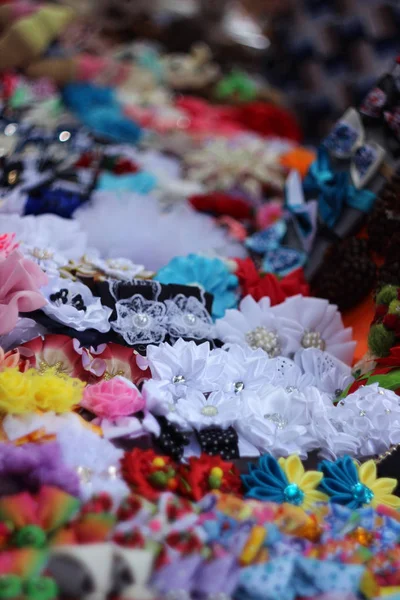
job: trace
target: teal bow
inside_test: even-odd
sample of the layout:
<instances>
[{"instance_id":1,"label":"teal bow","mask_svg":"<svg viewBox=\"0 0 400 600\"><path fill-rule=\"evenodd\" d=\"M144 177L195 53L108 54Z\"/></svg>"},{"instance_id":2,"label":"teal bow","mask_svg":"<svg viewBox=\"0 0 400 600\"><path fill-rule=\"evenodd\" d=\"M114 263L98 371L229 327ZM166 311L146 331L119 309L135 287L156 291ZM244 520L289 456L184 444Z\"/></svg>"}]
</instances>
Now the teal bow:
<instances>
[{"instance_id":1,"label":"teal bow","mask_svg":"<svg viewBox=\"0 0 400 600\"><path fill-rule=\"evenodd\" d=\"M318 199L319 213L323 221L328 227L333 228L342 213L344 207L347 206L354 208L366 213L370 211L376 198L375 194L368 190L358 190L349 182L349 176L347 172L334 172L331 168L329 156L327 152L324 148L320 147L318 151L317 159L311 166L303 184L304 191L309 194L318 194Z\"/></svg>"}]
</instances>

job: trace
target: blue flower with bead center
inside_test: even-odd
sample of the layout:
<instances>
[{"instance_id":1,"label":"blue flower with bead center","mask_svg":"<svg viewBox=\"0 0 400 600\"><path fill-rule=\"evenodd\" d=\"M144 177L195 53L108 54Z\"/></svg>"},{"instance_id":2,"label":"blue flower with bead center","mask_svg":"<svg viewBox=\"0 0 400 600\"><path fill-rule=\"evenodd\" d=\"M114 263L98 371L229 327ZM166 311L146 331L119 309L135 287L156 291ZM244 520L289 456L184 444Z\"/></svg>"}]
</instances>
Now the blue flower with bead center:
<instances>
[{"instance_id":1,"label":"blue flower with bead center","mask_svg":"<svg viewBox=\"0 0 400 600\"><path fill-rule=\"evenodd\" d=\"M356 509L371 503L374 497L374 492L359 480L359 474L356 466L354 462L348 455L335 461L337 462L323 461L319 466L319 470L323 472L324 477L320 485L321 489L330 497L332 502L348 506L353 509Z\"/></svg>"},{"instance_id":2,"label":"blue flower with bead center","mask_svg":"<svg viewBox=\"0 0 400 600\"><path fill-rule=\"evenodd\" d=\"M285 474L276 459L269 455L262 455L256 465L252 464L249 465L249 474L241 476L242 480L247 491L245 497L254 498L260 500L282 503L286 502L297 505L301 505L304 498L304 494L297 484L289 482Z\"/></svg>"}]
</instances>

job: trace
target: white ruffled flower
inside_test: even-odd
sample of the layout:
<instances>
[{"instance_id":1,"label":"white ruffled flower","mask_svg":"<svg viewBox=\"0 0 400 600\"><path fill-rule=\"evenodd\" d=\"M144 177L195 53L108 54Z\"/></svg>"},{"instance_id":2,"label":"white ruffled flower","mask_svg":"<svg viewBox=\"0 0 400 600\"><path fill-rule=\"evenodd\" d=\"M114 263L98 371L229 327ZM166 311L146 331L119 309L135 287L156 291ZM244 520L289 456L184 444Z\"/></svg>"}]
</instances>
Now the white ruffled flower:
<instances>
[{"instance_id":1,"label":"white ruffled flower","mask_svg":"<svg viewBox=\"0 0 400 600\"><path fill-rule=\"evenodd\" d=\"M303 392L296 390L291 391L268 384L261 394L250 394L246 396L246 401L242 408L241 417L237 424L239 433L262 452L269 452L276 456L288 456L295 453L305 457L309 451L320 447L324 438L332 428L327 415L321 395L315 387L309 387Z\"/></svg>"},{"instance_id":2,"label":"white ruffled flower","mask_svg":"<svg viewBox=\"0 0 400 600\"><path fill-rule=\"evenodd\" d=\"M352 363L356 343L352 339L352 328L344 328L341 316L336 306L323 299L298 295L286 299L283 303L273 307L274 314L280 318L293 319L302 329L299 348L317 348L325 351L347 364Z\"/></svg>"},{"instance_id":3,"label":"white ruffled flower","mask_svg":"<svg viewBox=\"0 0 400 600\"><path fill-rule=\"evenodd\" d=\"M336 442L340 442L343 436L354 436L357 441L356 456L363 457L373 457L383 453L391 446L400 443L400 414L399 397L392 391L381 388L376 383L371 385L362 387L339 402L337 406L331 408L330 415L331 421L337 430L337 438L331 449L331 456L340 455Z\"/></svg>"},{"instance_id":4,"label":"white ruffled flower","mask_svg":"<svg viewBox=\"0 0 400 600\"><path fill-rule=\"evenodd\" d=\"M232 396L220 391L214 392L207 396L198 392L190 392L185 397L178 400L173 410L168 417L171 421L182 425L185 421L191 428L200 429L211 427L220 427L225 429L237 422L241 416L241 399L238 397L232 399Z\"/></svg>"},{"instance_id":5,"label":"white ruffled flower","mask_svg":"<svg viewBox=\"0 0 400 600\"><path fill-rule=\"evenodd\" d=\"M49 276L58 277L60 268L65 267L68 263L68 259L54 249L49 247L45 248L31 245L21 244L20 249L25 256L40 266L42 270L46 272Z\"/></svg>"},{"instance_id":6,"label":"white ruffled flower","mask_svg":"<svg viewBox=\"0 0 400 600\"><path fill-rule=\"evenodd\" d=\"M100 271L108 278L123 281L131 281L146 269L144 266L135 264L134 262L126 258L116 258L104 259L93 257L86 258L85 263L90 267L91 266Z\"/></svg>"},{"instance_id":7,"label":"white ruffled flower","mask_svg":"<svg viewBox=\"0 0 400 600\"><path fill-rule=\"evenodd\" d=\"M276 307L271 307L269 298L265 297L257 303L251 296L246 296L241 302L238 310L233 309L227 310L224 317L216 321L216 336L226 343L236 343L243 346L247 345L254 349L260 348L266 352L270 358L283 355L288 356L293 353L299 348L303 331L294 318L290 318L289 314L281 317L275 312Z\"/></svg>"},{"instance_id":8,"label":"white ruffled flower","mask_svg":"<svg viewBox=\"0 0 400 600\"><path fill-rule=\"evenodd\" d=\"M41 291L47 300L47 304L42 309L49 317L61 323L78 331L84 331L87 329L94 329L102 333L107 333L110 329L109 317L113 314L111 309L102 305L100 298L94 297L89 288L82 283L60 278L52 278L47 285L41 288Z\"/></svg>"}]
</instances>

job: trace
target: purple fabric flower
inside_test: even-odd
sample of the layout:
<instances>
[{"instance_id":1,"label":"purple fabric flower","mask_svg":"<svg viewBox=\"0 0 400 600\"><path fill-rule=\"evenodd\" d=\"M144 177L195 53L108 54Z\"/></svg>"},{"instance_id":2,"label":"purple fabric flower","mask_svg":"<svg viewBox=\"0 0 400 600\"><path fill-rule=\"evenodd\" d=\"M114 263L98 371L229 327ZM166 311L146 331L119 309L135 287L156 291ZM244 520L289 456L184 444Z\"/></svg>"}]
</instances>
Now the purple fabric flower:
<instances>
[{"instance_id":1,"label":"purple fabric flower","mask_svg":"<svg viewBox=\"0 0 400 600\"><path fill-rule=\"evenodd\" d=\"M42 484L57 487L74 496L79 496L79 479L76 473L63 464L59 445L55 442L40 444L30 443L20 446L10 444L0 443L0 496L14 494L24 491L36 492Z\"/></svg>"}]
</instances>

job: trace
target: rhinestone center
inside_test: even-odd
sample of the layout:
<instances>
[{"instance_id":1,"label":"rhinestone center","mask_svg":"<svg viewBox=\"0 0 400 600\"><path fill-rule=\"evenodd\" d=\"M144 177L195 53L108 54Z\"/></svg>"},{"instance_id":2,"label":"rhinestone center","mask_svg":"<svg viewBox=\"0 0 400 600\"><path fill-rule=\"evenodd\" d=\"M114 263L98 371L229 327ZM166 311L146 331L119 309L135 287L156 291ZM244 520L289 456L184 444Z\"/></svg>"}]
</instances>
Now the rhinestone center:
<instances>
[{"instance_id":1,"label":"rhinestone center","mask_svg":"<svg viewBox=\"0 0 400 600\"><path fill-rule=\"evenodd\" d=\"M315 348L319 349L323 351L326 349L326 342L321 336L320 332L314 331L308 331L304 333L301 343L302 347L306 349L309 348Z\"/></svg>"},{"instance_id":2,"label":"rhinestone center","mask_svg":"<svg viewBox=\"0 0 400 600\"><path fill-rule=\"evenodd\" d=\"M266 352L270 358L273 358L280 355L281 350L278 335L274 332L269 330L262 326L258 326L253 330L247 333L245 337L247 342L251 348L256 349L260 348Z\"/></svg>"},{"instance_id":3,"label":"rhinestone center","mask_svg":"<svg viewBox=\"0 0 400 600\"><path fill-rule=\"evenodd\" d=\"M218 410L217 407L210 405L206 405L208 406L204 406L201 410L201 414L208 417L212 417L217 415L218 414Z\"/></svg>"},{"instance_id":4,"label":"rhinestone center","mask_svg":"<svg viewBox=\"0 0 400 600\"><path fill-rule=\"evenodd\" d=\"M294 483L287 486L284 490L283 494L286 502L293 504L298 506L302 504L304 500L304 492L300 489L298 485Z\"/></svg>"},{"instance_id":5,"label":"rhinestone center","mask_svg":"<svg viewBox=\"0 0 400 600\"><path fill-rule=\"evenodd\" d=\"M243 382L239 381L234 384L234 391L236 395L242 391L243 391L244 387L245 387Z\"/></svg>"},{"instance_id":6,"label":"rhinestone center","mask_svg":"<svg viewBox=\"0 0 400 600\"><path fill-rule=\"evenodd\" d=\"M264 415L264 418L269 421L275 424L277 428L277 429L281 430L285 428L287 426L288 422L283 416L278 413L269 413Z\"/></svg>"},{"instance_id":7,"label":"rhinestone center","mask_svg":"<svg viewBox=\"0 0 400 600\"><path fill-rule=\"evenodd\" d=\"M374 497L374 492L369 488L363 484L359 482L353 486L352 490L353 498L361 504L370 504Z\"/></svg>"},{"instance_id":8,"label":"rhinestone center","mask_svg":"<svg viewBox=\"0 0 400 600\"><path fill-rule=\"evenodd\" d=\"M172 382L175 384L180 384L185 382L185 377L182 375L177 375L173 377Z\"/></svg>"}]
</instances>

